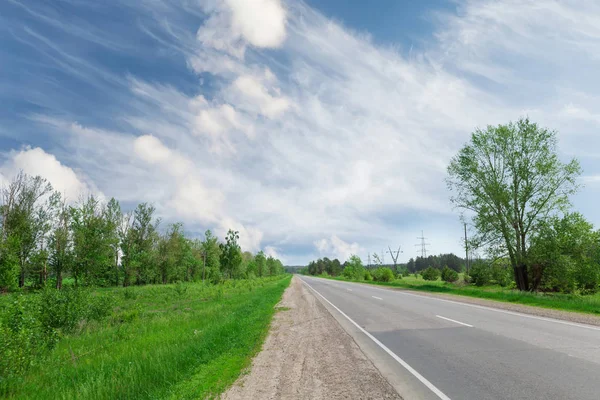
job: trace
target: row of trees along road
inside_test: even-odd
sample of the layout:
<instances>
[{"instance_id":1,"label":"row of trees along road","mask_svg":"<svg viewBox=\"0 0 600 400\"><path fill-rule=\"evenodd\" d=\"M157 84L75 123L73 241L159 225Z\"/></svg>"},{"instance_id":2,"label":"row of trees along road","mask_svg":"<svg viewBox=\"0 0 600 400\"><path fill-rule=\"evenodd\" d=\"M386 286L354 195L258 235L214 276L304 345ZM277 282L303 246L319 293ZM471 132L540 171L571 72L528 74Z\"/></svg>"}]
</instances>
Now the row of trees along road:
<instances>
[{"instance_id":1,"label":"row of trees along road","mask_svg":"<svg viewBox=\"0 0 600 400\"><path fill-rule=\"evenodd\" d=\"M285 272L281 262L260 252L254 255L240 248L238 232L230 230L223 243L208 230L202 240L185 237L182 223L169 224L162 232L159 228L160 220L155 215L155 208L147 203L139 204L133 211L125 213L114 198L104 203L91 195L75 204L68 204L44 178L19 173L1 192L0 221L0 291L6 291L25 286L43 287L50 279L56 288L61 288L65 277L72 278L77 286L106 286L166 283L206 279L215 282L229 278L243 278L275 275Z\"/></svg>"},{"instance_id":2,"label":"row of trees along road","mask_svg":"<svg viewBox=\"0 0 600 400\"><path fill-rule=\"evenodd\" d=\"M455 206L463 210L463 218L470 221L476 232L469 244L471 249L483 249L488 255L489 260L506 259L511 266L517 288L521 290L547 290L593 292L597 291L600 272L600 234L579 214L570 212L570 198L579 188L577 179L581 173L581 168L576 158L564 163L558 157L556 132L541 127L527 119L522 119L518 122L478 129L472 134L470 142L464 146L452 160L448 168L447 184L452 193L451 199Z\"/></svg>"}]
</instances>

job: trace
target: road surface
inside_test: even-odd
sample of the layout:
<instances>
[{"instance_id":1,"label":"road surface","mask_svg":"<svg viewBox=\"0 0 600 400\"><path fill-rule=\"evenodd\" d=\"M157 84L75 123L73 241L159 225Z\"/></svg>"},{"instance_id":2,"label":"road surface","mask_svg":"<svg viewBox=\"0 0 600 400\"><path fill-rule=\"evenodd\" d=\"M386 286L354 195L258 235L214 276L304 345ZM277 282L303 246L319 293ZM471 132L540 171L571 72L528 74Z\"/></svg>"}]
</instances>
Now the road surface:
<instances>
[{"instance_id":1,"label":"road surface","mask_svg":"<svg viewBox=\"0 0 600 400\"><path fill-rule=\"evenodd\" d=\"M336 281L303 276L302 280L317 296L346 330L350 333L387 379L405 399L471 399L475 400L498 399L559 399L598 400L600 396L600 327L544 318L419 295L411 292L396 291L360 284Z\"/></svg>"}]
</instances>

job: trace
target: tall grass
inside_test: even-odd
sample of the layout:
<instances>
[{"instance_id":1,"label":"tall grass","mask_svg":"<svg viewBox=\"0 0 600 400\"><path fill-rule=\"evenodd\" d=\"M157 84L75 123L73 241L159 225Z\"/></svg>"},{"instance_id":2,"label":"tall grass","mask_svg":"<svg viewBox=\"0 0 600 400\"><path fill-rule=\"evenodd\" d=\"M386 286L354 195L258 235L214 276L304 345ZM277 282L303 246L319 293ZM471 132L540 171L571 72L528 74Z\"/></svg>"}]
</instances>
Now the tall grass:
<instances>
[{"instance_id":1,"label":"tall grass","mask_svg":"<svg viewBox=\"0 0 600 400\"><path fill-rule=\"evenodd\" d=\"M498 286L489 286L479 287L457 283L445 283L440 280L436 281L426 281L421 278L416 278L411 276L395 280L391 282L369 282L369 284L409 289L421 291L433 292L472 297L548 308L569 311L600 315L600 293L592 295L587 295L552 293L539 293L523 292ZM341 277L337 277L336 280L348 280Z\"/></svg>"},{"instance_id":2,"label":"tall grass","mask_svg":"<svg viewBox=\"0 0 600 400\"><path fill-rule=\"evenodd\" d=\"M185 399L214 397L235 380L259 349L268 329L275 305L290 282L289 276L242 281L234 281L215 286L199 284L183 284L97 290L104 295L109 294L115 300L111 315L103 321L87 323L74 333L61 337L56 346L22 376L11 381L8 397L44 399Z\"/></svg>"}]
</instances>

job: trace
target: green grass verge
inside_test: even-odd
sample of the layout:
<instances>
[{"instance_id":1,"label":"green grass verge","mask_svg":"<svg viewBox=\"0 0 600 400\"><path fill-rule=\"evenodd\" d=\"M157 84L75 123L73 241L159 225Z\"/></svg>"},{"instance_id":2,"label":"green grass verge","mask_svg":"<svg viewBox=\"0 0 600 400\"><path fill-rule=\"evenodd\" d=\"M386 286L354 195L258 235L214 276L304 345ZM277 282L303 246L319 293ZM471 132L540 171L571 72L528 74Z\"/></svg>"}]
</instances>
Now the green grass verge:
<instances>
[{"instance_id":1,"label":"green grass verge","mask_svg":"<svg viewBox=\"0 0 600 400\"><path fill-rule=\"evenodd\" d=\"M210 286L197 284L136 287L98 290L114 296L115 304L112 316L101 323L87 325L74 335L62 337L57 346L21 378L12 382L11 398L60 399L191 399L214 398L232 384L260 349L268 330L276 306L292 276L287 276L230 282L224 285Z\"/></svg>"},{"instance_id":2,"label":"green grass verge","mask_svg":"<svg viewBox=\"0 0 600 400\"><path fill-rule=\"evenodd\" d=\"M353 282L367 283L375 285L408 289L422 291L441 293L487 299L504 302L508 302L567 311L591 314L600 315L600 293L592 295L583 295L552 293L538 293L522 292L505 288L498 286L490 286L478 287L471 285L445 283L440 280L436 281L426 281L421 278L416 278L412 276L395 280L391 282L355 281ZM349 281L339 277L329 279Z\"/></svg>"}]
</instances>

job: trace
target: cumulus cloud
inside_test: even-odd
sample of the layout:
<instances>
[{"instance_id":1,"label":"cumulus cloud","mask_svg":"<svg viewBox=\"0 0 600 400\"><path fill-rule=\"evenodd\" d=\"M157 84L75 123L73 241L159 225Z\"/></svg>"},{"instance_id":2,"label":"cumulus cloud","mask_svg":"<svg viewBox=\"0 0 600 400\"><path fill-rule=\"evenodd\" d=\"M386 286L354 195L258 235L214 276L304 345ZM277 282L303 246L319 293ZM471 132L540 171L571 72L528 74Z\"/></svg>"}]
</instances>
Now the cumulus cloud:
<instances>
[{"instance_id":1,"label":"cumulus cloud","mask_svg":"<svg viewBox=\"0 0 600 400\"><path fill-rule=\"evenodd\" d=\"M197 38L203 45L229 54L239 58L243 58L247 44L260 48L272 48L279 47L286 38L286 13L280 0L227 0L223 2L205 4L205 9L210 15L209 19L200 27L197 33Z\"/></svg>"},{"instance_id":2,"label":"cumulus cloud","mask_svg":"<svg viewBox=\"0 0 600 400\"><path fill-rule=\"evenodd\" d=\"M79 200L80 197L92 194L101 199L105 197L94 185L87 182L85 177L77 173L71 168L62 164L53 154L48 153L41 148L38 147L34 148L26 148L22 150L8 153L6 161L0 168L0 172L5 181L12 179L20 170L31 176L41 176L50 182L54 189L58 191L70 202Z\"/></svg>"},{"instance_id":3,"label":"cumulus cloud","mask_svg":"<svg viewBox=\"0 0 600 400\"><path fill-rule=\"evenodd\" d=\"M409 54L400 48L384 47L330 19L300 1L203 0L199 3L141 2L139 8L149 36L178 68L184 59L191 71L187 80L147 77L122 77L122 108L102 116L112 127L73 124L66 116L62 122L43 117L34 121L51 132L66 150L59 158L84 171L112 195L132 201L153 201L167 219L183 219L195 229L212 228L224 235L229 227L240 231L244 247L255 250L269 245L283 256L292 249L316 249L324 255L343 258L362 249L376 250L396 240L406 246L423 229L431 229L436 251L460 251L459 240L450 233L461 228L449 204L444 182L446 165L475 127L507 122L524 115L559 131L560 148L567 154L580 155L591 183L599 173L600 137L597 133L600 83L593 74L600 66L598 36L600 6L593 2L556 1L538 2L464 0L456 4L459 10L428 15L436 28L433 37ZM89 72L98 81L106 79L106 70L99 66L98 77ZM65 116L63 108L46 103L49 110ZM288 261L307 262L307 254Z\"/></svg>"},{"instance_id":4,"label":"cumulus cloud","mask_svg":"<svg viewBox=\"0 0 600 400\"><path fill-rule=\"evenodd\" d=\"M331 258L338 258L342 263L347 260L350 256L359 254L361 247L357 242L350 243L346 242L338 237L337 235L333 235L329 238L323 238L313 243L321 256L325 256Z\"/></svg>"}]
</instances>

